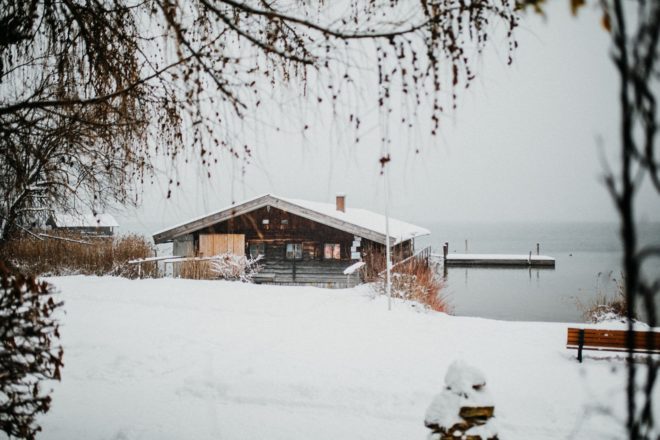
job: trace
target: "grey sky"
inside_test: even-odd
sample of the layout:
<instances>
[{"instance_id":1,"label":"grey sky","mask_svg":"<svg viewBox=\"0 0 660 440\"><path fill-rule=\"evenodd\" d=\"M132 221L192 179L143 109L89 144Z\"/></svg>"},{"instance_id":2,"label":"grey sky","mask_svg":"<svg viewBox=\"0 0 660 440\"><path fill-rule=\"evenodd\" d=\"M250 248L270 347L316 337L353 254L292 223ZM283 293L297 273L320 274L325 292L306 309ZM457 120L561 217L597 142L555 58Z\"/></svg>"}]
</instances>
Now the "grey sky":
<instances>
[{"instance_id":1,"label":"grey sky","mask_svg":"<svg viewBox=\"0 0 660 440\"><path fill-rule=\"evenodd\" d=\"M571 17L567 2L549 2L547 22L536 16L523 17L517 36L519 45L513 66L506 66L506 46L504 42L483 56L479 64L477 81L459 99L458 110L444 118L441 137L433 138L421 129L414 138L393 136L391 176L391 215L409 221L427 223L442 221L614 221L617 217L602 182L604 157L616 167L618 121L617 76L608 54L608 36L599 25L600 16L594 11L584 10L578 18ZM210 180L193 165L181 170L182 186L166 201L164 185L146 186L144 206L137 210L127 210L118 216L125 229L148 233L262 193L270 192L284 196L331 202L337 192L347 193L347 204L380 211L384 211L384 186L378 162L381 149L377 112L372 111L372 129L354 146L351 136L341 136L331 116L320 115L304 137L298 131L264 139L243 176L238 162L226 161L215 170ZM660 221L660 202L648 188L641 193L638 209L639 219L651 221Z\"/></svg>"}]
</instances>

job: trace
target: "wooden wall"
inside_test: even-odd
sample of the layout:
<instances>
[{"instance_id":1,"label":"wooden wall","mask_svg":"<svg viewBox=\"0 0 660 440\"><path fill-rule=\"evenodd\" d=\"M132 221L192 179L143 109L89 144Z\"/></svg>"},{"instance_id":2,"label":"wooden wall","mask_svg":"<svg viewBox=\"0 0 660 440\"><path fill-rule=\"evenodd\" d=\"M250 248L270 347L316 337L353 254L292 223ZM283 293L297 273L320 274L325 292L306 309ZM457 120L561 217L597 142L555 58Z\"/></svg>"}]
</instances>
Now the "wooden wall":
<instances>
[{"instance_id":1,"label":"wooden wall","mask_svg":"<svg viewBox=\"0 0 660 440\"><path fill-rule=\"evenodd\" d=\"M175 255L188 255L192 252L205 256L218 253L217 241L227 240L231 237L231 250L235 253L241 254L240 246L245 255L249 255L249 244L263 243L265 247L265 260L262 264L262 269L254 281L262 283L305 284L346 287L346 278L342 271L351 263L351 248L355 239L354 235L272 207L259 209L192 233L174 241ZM360 273L368 279L377 278L379 272L385 268L385 245L362 238L358 250L369 271ZM394 262L412 255L412 240L393 246L392 258ZM296 261L286 259L286 247L287 243L300 243L302 247L302 259ZM325 243L334 244L339 243L341 247L340 260L324 258L324 247ZM359 282L357 278L352 283Z\"/></svg>"},{"instance_id":2,"label":"wooden wall","mask_svg":"<svg viewBox=\"0 0 660 440\"><path fill-rule=\"evenodd\" d=\"M351 248L354 238L352 234L336 229L272 207L269 209L265 207L254 211L214 225L195 233L195 239L199 250L199 234L245 234L245 240L246 254L251 243L264 243L266 247L266 259L285 259L286 243L302 243L303 261L316 260L323 260L323 247L325 243L339 243L341 247L341 260L347 261L351 259ZM269 220L266 225L263 220Z\"/></svg>"},{"instance_id":3,"label":"wooden wall","mask_svg":"<svg viewBox=\"0 0 660 440\"><path fill-rule=\"evenodd\" d=\"M229 253L242 256L245 255L245 236L240 234L208 233L210 234L199 234L199 256L206 257L222 254Z\"/></svg>"}]
</instances>

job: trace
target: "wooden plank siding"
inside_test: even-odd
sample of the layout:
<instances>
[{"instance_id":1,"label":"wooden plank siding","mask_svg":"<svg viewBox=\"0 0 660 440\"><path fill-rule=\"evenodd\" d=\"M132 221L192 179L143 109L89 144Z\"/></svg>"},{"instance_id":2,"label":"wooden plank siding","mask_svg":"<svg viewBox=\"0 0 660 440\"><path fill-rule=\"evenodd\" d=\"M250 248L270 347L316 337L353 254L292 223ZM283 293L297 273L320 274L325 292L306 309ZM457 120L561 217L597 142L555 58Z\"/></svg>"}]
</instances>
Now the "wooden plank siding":
<instances>
[{"instance_id":1,"label":"wooden plank siding","mask_svg":"<svg viewBox=\"0 0 660 440\"><path fill-rule=\"evenodd\" d=\"M300 243L302 247L302 261L323 260L323 247L325 243L339 243L341 247L341 260L350 261L352 244L354 239L354 235L275 208L263 207L251 212L217 223L194 233L198 247L201 253L203 237L210 234L239 235L244 236L244 251L246 255L251 244L262 243L266 245L266 259L286 260L286 243Z\"/></svg>"},{"instance_id":2,"label":"wooden plank siding","mask_svg":"<svg viewBox=\"0 0 660 440\"><path fill-rule=\"evenodd\" d=\"M245 234L214 234L199 234L199 256L206 257L227 253L232 253L236 255L245 256Z\"/></svg>"}]
</instances>

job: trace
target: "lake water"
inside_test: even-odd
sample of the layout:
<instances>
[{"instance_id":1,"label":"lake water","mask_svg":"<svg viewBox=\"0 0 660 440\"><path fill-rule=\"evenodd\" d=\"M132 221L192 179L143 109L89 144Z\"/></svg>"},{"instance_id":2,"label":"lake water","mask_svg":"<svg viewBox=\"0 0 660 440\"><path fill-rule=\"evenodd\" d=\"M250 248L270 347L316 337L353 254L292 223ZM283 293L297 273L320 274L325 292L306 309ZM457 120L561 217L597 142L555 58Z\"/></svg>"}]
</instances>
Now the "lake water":
<instances>
[{"instance_id":1,"label":"lake water","mask_svg":"<svg viewBox=\"0 0 660 440\"><path fill-rule=\"evenodd\" d=\"M465 240L468 239L468 253L483 253L528 254L530 250L536 253L536 243L540 243L541 254L556 258L556 269L502 268L448 268L446 272L444 295L453 309L453 314L460 316L473 316L505 320L579 322L584 321L580 304L589 305L599 293L614 295L616 291L616 282L621 276L621 251L617 224L597 223L533 223L521 224L509 223L487 224L455 223L436 223L424 225L433 232L430 238L418 238L417 249L431 243L434 252L441 254L443 242L449 242L450 252L465 253ZM640 225L640 243L660 244L660 223ZM660 260L655 260L644 268L646 274L658 276L660 272Z\"/></svg>"}]
</instances>

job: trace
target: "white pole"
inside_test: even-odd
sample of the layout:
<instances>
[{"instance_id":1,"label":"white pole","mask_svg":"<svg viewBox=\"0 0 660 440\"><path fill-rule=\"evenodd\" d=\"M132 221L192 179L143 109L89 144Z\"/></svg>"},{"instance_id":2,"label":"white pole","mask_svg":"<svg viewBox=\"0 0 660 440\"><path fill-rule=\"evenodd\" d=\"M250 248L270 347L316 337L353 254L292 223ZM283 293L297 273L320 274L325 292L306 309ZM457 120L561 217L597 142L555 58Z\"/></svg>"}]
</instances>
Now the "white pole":
<instances>
[{"instance_id":1,"label":"white pole","mask_svg":"<svg viewBox=\"0 0 660 440\"><path fill-rule=\"evenodd\" d=\"M389 222L389 179L388 164L385 164L385 198L385 202L386 238L386 290L388 298L388 310L391 310L391 256L390 245Z\"/></svg>"}]
</instances>

